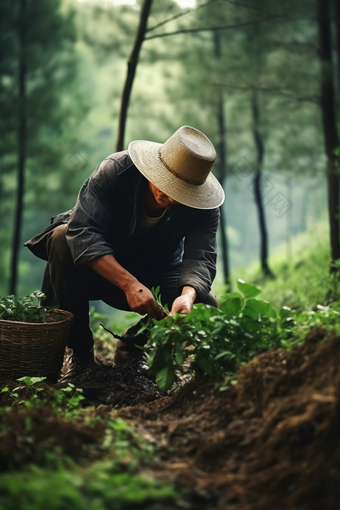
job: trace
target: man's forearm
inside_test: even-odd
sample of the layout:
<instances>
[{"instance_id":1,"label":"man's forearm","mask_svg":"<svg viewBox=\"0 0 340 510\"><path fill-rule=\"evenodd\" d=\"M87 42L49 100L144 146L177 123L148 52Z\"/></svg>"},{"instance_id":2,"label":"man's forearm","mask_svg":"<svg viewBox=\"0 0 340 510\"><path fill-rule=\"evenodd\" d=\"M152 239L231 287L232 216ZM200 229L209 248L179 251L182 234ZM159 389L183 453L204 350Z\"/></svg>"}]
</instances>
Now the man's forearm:
<instances>
[{"instance_id":1,"label":"man's forearm","mask_svg":"<svg viewBox=\"0 0 340 510\"><path fill-rule=\"evenodd\" d=\"M139 282L133 275L120 265L113 255L108 254L88 262L89 267L95 271L117 287L126 292L128 288Z\"/></svg>"}]
</instances>

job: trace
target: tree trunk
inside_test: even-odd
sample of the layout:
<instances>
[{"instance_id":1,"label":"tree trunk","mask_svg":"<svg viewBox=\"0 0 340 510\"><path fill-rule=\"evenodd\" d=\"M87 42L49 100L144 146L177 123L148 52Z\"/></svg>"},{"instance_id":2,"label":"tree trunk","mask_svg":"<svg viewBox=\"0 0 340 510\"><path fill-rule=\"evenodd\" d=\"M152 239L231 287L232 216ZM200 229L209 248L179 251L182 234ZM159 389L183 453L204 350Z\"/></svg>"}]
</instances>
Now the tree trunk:
<instances>
[{"instance_id":1,"label":"tree trunk","mask_svg":"<svg viewBox=\"0 0 340 510\"><path fill-rule=\"evenodd\" d=\"M16 292L18 273L18 263L20 246L21 228L23 213L24 179L26 151L26 68L24 50L25 52L25 20L26 0L20 0L19 23L19 51L18 88L19 92L18 111L18 178L14 229L12 249L11 267L9 291L9 294L15 294Z\"/></svg>"},{"instance_id":2,"label":"tree trunk","mask_svg":"<svg viewBox=\"0 0 340 510\"><path fill-rule=\"evenodd\" d=\"M338 107L340 104L340 52L340 0L334 0L335 2L335 14L336 34L336 38L337 60L337 65L338 91ZM338 110L338 115L340 115L339 111Z\"/></svg>"},{"instance_id":3,"label":"tree trunk","mask_svg":"<svg viewBox=\"0 0 340 510\"><path fill-rule=\"evenodd\" d=\"M334 152L339 144L336 122L335 108L334 77L332 57L331 25L330 8L330 4L329 0L317 0L317 13L319 36L319 52L321 68L320 93L320 98L325 149L327 160L327 170L328 198L330 229L331 252L332 262L340 258L339 227L339 177L338 160Z\"/></svg>"},{"instance_id":4,"label":"tree trunk","mask_svg":"<svg viewBox=\"0 0 340 510\"><path fill-rule=\"evenodd\" d=\"M219 142L218 146L219 156L219 181L224 190L226 171L226 162L225 139L226 134L225 125L224 108L223 93L221 90L218 96L218 114L217 114L219 130ZM222 251L222 258L224 282L228 289L230 288L230 274L228 253L227 222L226 215L223 203L220 207L221 218L220 216L220 228Z\"/></svg>"},{"instance_id":5,"label":"tree trunk","mask_svg":"<svg viewBox=\"0 0 340 510\"><path fill-rule=\"evenodd\" d=\"M256 172L254 180L254 191L259 223L260 233L260 262L262 270L265 276L274 277L274 275L270 269L268 263L268 238L266 226L264 209L261 188L261 182L265 148L259 125L259 107L258 103L257 90L254 88L251 96L251 102L253 122L253 135L257 152L257 159Z\"/></svg>"},{"instance_id":6,"label":"tree trunk","mask_svg":"<svg viewBox=\"0 0 340 510\"><path fill-rule=\"evenodd\" d=\"M152 0L145 0L141 12L139 25L131 54L127 64L127 74L122 94L119 118L118 133L116 149L120 151L124 149L124 142L125 128L130 97L138 61L141 48L145 36L148 18L152 3Z\"/></svg>"},{"instance_id":7,"label":"tree trunk","mask_svg":"<svg viewBox=\"0 0 340 510\"><path fill-rule=\"evenodd\" d=\"M224 96L223 92L220 88L217 92L217 116L219 136L218 150L219 158L219 173L218 178L223 190L224 188L227 168L226 161L226 147L225 143L226 137L226 130L224 108ZM220 208L221 217L220 218L220 228L222 251L223 277L224 283L229 290L231 286L230 281L230 274L228 252L227 227L227 222L225 210L222 204ZM220 37L219 32L214 32L215 54L216 58L221 58Z\"/></svg>"}]
</instances>

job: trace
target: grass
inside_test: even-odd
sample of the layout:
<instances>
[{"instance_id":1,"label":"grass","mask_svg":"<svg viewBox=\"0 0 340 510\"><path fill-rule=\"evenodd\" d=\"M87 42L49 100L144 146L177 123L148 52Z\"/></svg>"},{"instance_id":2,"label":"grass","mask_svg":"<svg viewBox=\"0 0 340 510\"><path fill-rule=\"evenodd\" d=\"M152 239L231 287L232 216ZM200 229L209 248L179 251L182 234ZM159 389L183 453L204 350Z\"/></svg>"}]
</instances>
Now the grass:
<instances>
[{"instance_id":1,"label":"grass","mask_svg":"<svg viewBox=\"0 0 340 510\"><path fill-rule=\"evenodd\" d=\"M115 472L109 462L93 465L88 469L67 469L63 467L54 471L32 466L30 470L23 473L5 474L0 477L0 510L64 510L68 508L75 510L83 510L87 508L94 510L109 510L134 509L155 510L161 508L161 501L174 497L174 490L172 485L163 485L148 479L144 476L121 472Z\"/></svg>"},{"instance_id":2,"label":"grass","mask_svg":"<svg viewBox=\"0 0 340 510\"><path fill-rule=\"evenodd\" d=\"M184 493L171 484L165 484L145 475L146 470L156 469L158 461L156 447L145 440L123 420L114 416L114 412L81 407L81 398L73 402L71 414L69 403L59 389L54 392L38 377L18 381L20 389L26 389L25 399L18 388L5 388L6 407L0 407L0 498L0 510L65 510L63 508L105 510L136 509L158 510L165 501L170 503ZM11 440L14 430L20 444Z\"/></svg>"},{"instance_id":3,"label":"grass","mask_svg":"<svg viewBox=\"0 0 340 510\"><path fill-rule=\"evenodd\" d=\"M283 305L299 311L313 309L318 305L327 305L340 299L340 277L329 272L331 262L328 229L324 222L320 222L310 231L300 234L293 239L292 244L295 249L295 253L289 261L282 248L277 250L275 254L269 259L269 265L275 275L275 279L264 278L257 264L246 270L242 269L234 279L241 278L247 282L255 284L262 290L261 299L267 300L273 308L280 309ZM233 288L237 285L233 282Z\"/></svg>"}]
</instances>

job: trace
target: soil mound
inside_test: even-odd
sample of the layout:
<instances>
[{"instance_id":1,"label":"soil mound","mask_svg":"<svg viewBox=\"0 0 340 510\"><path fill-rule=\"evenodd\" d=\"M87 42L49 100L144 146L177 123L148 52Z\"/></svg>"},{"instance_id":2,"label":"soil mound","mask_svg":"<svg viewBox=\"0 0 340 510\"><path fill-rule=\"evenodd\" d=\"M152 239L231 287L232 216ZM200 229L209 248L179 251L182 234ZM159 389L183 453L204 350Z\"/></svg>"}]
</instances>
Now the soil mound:
<instances>
[{"instance_id":1,"label":"soil mound","mask_svg":"<svg viewBox=\"0 0 340 510\"><path fill-rule=\"evenodd\" d=\"M30 463L41 465L60 466L60 459L66 456L78 461L83 457L89 457L88 445L99 443L103 436L105 427L100 423L95 426L90 426L70 420L66 420L56 414L50 406L30 409L23 409L15 407L0 416L0 426L1 430L0 439L0 472L22 467L23 464Z\"/></svg>"},{"instance_id":2,"label":"soil mound","mask_svg":"<svg viewBox=\"0 0 340 510\"><path fill-rule=\"evenodd\" d=\"M239 370L237 385L221 392L219 383L190 383L164 404L153 402L143 407L123 409L117 414L132 421L148 439L157 443L161 452L163 471L160 476L192 486L191 508L203 508L255 510L272 509L281 510L338 510L340 497L340 337L332 336L326 340L326 331L318 330L306 338L304 345L289 352L280 349L260 355Z\"/></svg>"},{"instance_id":3,"label":"soil mound","mask_svg":"<svg viewBox=\"0 0 340 510\"><path fill-rule=\"evenodd\" d=\"M123 367L105 364L103 363L89 367L80 374L71 376L70 379L63 380L56 386L60 388L67 386L69 382L82 389L85 398L84 405L109 405L113 407L133 406L152 401L161 397L157 384L151 379L144 376L132 365L127 365Z\"/></svg>"}]
</instances>

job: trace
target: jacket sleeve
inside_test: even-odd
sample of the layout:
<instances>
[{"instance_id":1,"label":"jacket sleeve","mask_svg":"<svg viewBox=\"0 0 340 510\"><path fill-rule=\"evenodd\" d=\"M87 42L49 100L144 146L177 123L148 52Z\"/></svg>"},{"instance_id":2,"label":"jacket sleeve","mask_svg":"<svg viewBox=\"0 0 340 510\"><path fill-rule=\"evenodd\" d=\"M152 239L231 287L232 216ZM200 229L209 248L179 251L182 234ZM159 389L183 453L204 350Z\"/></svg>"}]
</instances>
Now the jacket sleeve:
<instances>
[{"instance_id":1,"label":"jacket sleeve","mask_svg":"<svg viewBox=\"0 0 340 510\"><path fill-rule=\"evenodd\" d=\"M204 302L211 288L211 286L216 274L216 267L217 249L216 236L219 223L220 213L219 208L207 211L204 211L206 217L200 223L196 228L192 229L185 239L184 246L183 261L181 275L179 281L180 287L189 286L194 287L198 295L198 301Z\"/></svg>"},{"instance_id":2,"label":"jacket sleeve","mask_svg":"<svg viewBox=\"0 0 340 510\"><path fill-rule=\"evenodd\" d=\"M119 163L111 158L106 158L87 181L83 185L79 193L76 205L69 220L66 236L75 265L81 265L101 256L108 254L114 254L114 247L105 240L104 233L110 223L113 219L115 208L115 204L119 196L119 181L118 177Z\"/></svg>"}]
</instances>

